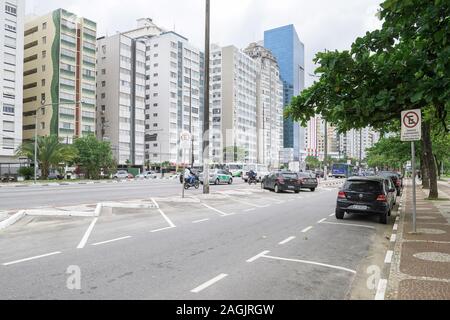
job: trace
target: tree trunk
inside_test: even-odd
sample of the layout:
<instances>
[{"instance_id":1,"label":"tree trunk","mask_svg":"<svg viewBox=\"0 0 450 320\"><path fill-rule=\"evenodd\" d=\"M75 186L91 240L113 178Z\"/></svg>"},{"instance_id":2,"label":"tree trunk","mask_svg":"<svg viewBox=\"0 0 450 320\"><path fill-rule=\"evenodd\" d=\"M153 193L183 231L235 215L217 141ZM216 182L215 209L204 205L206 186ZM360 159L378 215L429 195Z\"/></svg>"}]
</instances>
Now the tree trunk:
<instances>
[{"instance_id":1,"label":"tree trunk","mask_svg":"<svg viewBox=\"0 0 450 320\"><path fill-rule=\"evenodd\" d=\"M438 159L436 155L434 155L435 163L437 170L438 179L440 180L442 176L441 168L441 164Z\"/></svg>"},{"instance_id":2,"label":"tree trunk","mask_svg":"<svg viewBox=\"0 0 450 320\"><path fill-rule=\"evenodd\" d=\"M426 121L422 123L422 131L423 151L425 163L428 170L430 189L429 199L438 199L439 196L437 180L437 173L435 161L432 150L431 131L431 127L430 122Z\"/></svg>"},{"instance_id":3,"label":"tree trunk","mask_svg":"<svg viewBox=\"0 0 450 320\"><path fill-rule=\"evenodd\" d=\"M425 189L430 189L430 183L429 179L428 168L426 164L426 160L425 159L423 151L420 155L421 159L420 162L422 177L422 188ZM423 144L423 139L422 142L422 149L424 149Z\"/></svg>"}]
</instances>

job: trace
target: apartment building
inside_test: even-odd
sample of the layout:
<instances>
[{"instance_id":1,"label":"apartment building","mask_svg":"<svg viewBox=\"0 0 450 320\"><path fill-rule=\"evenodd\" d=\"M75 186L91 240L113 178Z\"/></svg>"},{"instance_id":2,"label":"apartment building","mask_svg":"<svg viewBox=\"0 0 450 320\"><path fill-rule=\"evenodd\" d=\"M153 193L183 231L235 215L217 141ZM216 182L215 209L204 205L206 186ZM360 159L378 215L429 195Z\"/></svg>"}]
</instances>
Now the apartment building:
<instances>
[{"instance_id":1,"label":"apartment building","mask_svg":"<svg viewBox=\"0 0 450 320\"><path fill-rule=\"evenodd\" d=\"M129 37L123 34L118 34L113 36L99 38L97 42L97 137L105 141L110 141L112 146L114 156L119 166L144 166L145 115L146 57L146 46L144 42Z\"/></svg>"},{"instance_id":2,"label":"apartment building","mask_svg":"<svg viewBox=\"0 0 450 320\"><path fill-rule=\"evenodd\" d=\"M1 93L0 106L0 163L12 163L16 162L15 156L15 151L22 141L22 111L23 63L23 43L24 21L24 12L25 0L0 0L0 21L1 25L0 32L0 89Z\"/></svg>"},{"instance_id":3,"label":"apartment building","mask_svg":"<svg viewBox=\"0 0 450 320\"><path fill-rule=\"evenodd\" d=\"M283 147L284 130L283 123L283 102L284 98L283 93L283 83L281 80L279 66L276 59L270 51L261 45L256 43L252 43L245 49L245 53L258 62L257 67L257 122L258 138L257 142L258 156L257 162L272 167L279 167L280 163L280 152Z\"/></svg>"},{"instance_id":4,"label":"apartment building","mask_svg":"<svg viewBox=\"0 0 450 320\"><path fill-rule=\"evenodd\" d=\"M35 132L35 117L38 116L38 124L37 133L41 136L54 134L59 136L65 143L71 144L74 138L95 133L96 121L96 22L80 17L63 9L58 9L46 15L32 18L25 23L23 97L23 139L28 140L33 139ZM44 108L40 108L42 104L48 105Z\"/></svg>"},{"instance_id":5,"label":"apartment building","mask_svg":"<svg viewBox=\"0 0 450 320\"><path fill-rule=\"evenodd\" d=\"M212 162L227 163L237 162L256 163L258 159L257 110L257 72L260 68L258 62L234 46L220 47L213 44L211 52L211 83L210 102L211 124L210 145Z\"/></svg>"},{"instance_id":6,"label":"apartment building","mask_svg":"<svg viewBox=\"0 0 450 320\"><path fill-rule=\"evenodd\" d=\"M157 36L147 37L146 41L147 71L146 106L146 136L145 141L146 159L152 163L160 163L168 161L173 164L192 164L192 151L182 149L180 143L180 135L186 131L191 133L193 142L194 165L200 165L202 161L203 128L202 103L203 89L201 79L203 60L200 50L189 43L188 39L174 32L164 32Z\"/></svg>"},{"instance_id":7,"label":"apartment building","mask_svg":"<svg viewBox=\"0 0 450 320\"><path fill-rule=\"evenodd\" d=\"M367 150L375 145L380 139L380 133L368 127L360 130L353 129L345 134L341 135L340 140L340 152L344 155L349 158L358 159L364 160L367 156Z\"/></svg>"}]
</instances>

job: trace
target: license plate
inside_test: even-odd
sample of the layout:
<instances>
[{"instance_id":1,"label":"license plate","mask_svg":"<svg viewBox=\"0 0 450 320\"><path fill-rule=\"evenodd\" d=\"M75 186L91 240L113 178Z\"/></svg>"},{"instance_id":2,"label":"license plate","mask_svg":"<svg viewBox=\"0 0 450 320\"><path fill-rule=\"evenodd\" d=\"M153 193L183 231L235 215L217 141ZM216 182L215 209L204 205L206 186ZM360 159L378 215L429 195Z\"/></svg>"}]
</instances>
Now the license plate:
<instances>
[{"instance_id":1,"label":"license plate","mask_svg":"<svg viewBox=\"0 0 450 320\"><path fill-rule=\"evenodd\" d=\"M352 208L350 209L359 210L367 210L368 208L368 206L354 205L350 207Z\"/></svg>"},{"instance_id":2,"label":"license plate","mask_svg":"<svg viewBox=\"0 0 450 320\"><path fill-rule=\"evenodd\" d=\"M295 186L289 186L289 189L295 189Z\"/></svg>"}]
</instances>

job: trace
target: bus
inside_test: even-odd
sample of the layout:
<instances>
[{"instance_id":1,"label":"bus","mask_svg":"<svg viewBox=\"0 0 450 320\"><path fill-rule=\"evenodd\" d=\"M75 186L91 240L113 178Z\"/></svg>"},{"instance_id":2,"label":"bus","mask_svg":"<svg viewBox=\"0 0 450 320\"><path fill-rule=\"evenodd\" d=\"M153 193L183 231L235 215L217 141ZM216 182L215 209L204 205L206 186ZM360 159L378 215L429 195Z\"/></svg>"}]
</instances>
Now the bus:
<instances>
[{"instance_id":1,"label":"bus","mask_svg":"<svg viewBox=\"0 0 450 320\"><path fill-rule=\"evenodd\" d=\"M354 171L354 167L353 165L345 164L334 164L332 168L332 176L335 178L348 178L352 176L353 176Z\"/></svg>"}]
</instances>

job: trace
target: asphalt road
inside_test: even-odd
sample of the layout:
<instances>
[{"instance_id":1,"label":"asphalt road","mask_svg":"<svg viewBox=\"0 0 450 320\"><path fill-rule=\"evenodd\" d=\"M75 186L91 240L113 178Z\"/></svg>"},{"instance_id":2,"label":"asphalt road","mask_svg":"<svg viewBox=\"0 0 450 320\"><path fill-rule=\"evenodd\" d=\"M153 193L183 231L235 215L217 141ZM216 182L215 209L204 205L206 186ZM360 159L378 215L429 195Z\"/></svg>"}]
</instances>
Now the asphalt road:
<instances>
[{"instance_id":1,"label":"asphalt road","mask_svg":"<svg viewBox=\"0 0 450 320\"><path fill-rule=\"evenodd\" d=\"M214 187L213 193L222 194L220 198L202 199L201 203L158 202L160 209L120 210L105 213L97 219L51 218L28 217L0 234L0 299L144 299L161 300L172 299L205 300L252 299L272 300L327 299L334 300L347 298L353 282L377 238L377 231L388 226L380 226L376 217L348 217L343 221L338 221L332 216L335 206L337 188L320 188L314 193L306 191L298 195L291 193L277 194L244 185ZM101 200L117 200L124 194L124 199L137 198L146 198L177 194L178 184L174 183L134 184L60 188L54 196L56 203L63 197L73 199L74 194L81 199L76 204ZM39 200L40 194L46 198L51 192L44 190L31 190L27 205L48 204L49 198ZM77 275L80 270L80 289L73 289L73 275ZM200 195L200 191L191 191L189 195ZM77 248L85 239L85 246Z\"/></svg>"}]
</instances>

